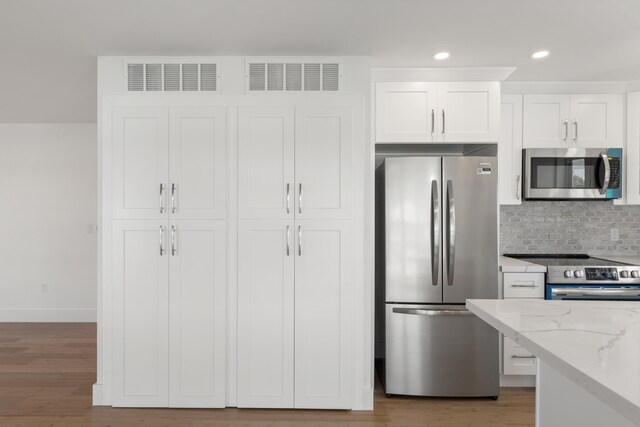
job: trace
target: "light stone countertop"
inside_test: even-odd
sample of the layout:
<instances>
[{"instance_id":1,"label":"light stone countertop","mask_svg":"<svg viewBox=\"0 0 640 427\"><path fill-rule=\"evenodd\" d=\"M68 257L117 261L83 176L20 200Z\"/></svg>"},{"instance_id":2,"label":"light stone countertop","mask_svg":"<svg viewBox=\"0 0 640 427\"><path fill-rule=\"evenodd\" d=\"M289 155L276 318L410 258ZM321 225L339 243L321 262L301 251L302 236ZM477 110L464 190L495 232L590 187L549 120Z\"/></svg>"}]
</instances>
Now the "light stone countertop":
<instances>
[{"instance_id":1,"label":"light stone countertop","mask_svg":"<svg viewBox=\"0 0 640 427\"><path fill-rule=\"evenodd\" d=\"M506 336L514 340L550 366L627 418L640 425L640 302L609 301L550 301L531 299L512 299L508 300L467 300L467 308Z\"/></svg>"},{"instance_id":2,"label":"light stone countertop","mask_svg":"<svg viewBox=\"0 0 640 427\"><path fill-rule=\"evenodd\" d=\"M538 272L545 273L547 269L545 266L540 265L517 259L503 256L500 256L499 261L500 271L504 273L515 272Z\"/></svg>"}]
</instances>

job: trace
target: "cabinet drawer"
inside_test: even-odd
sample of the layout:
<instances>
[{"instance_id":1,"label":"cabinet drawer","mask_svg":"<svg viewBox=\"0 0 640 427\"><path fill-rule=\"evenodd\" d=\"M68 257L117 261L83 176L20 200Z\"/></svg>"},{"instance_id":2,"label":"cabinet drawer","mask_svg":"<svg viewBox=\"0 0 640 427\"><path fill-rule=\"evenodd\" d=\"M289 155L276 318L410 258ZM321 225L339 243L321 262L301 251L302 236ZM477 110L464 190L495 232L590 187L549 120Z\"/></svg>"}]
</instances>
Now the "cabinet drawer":
<instances>
[{"instance_id":1,"label":"cabinet drawer","mask_svg":"<svg viewBox=\"0 0 640 427\"><path fill-rule=\"evenodd\" d=\"M506 375L536 375L537 365L536 359L533 355L510 338L504 337L503 346L503 373Z\"/></svg>"},{"instance_id":2,"label":"cabinet drawer","mask_svg":"<svg viewBox=\"0 0 640 427\"><path fill-rule=\"evenodd\" d=\"M504 273L503 278L503 294L504 298L544 298L544 273Z\"/></svg>"}]
</instances>

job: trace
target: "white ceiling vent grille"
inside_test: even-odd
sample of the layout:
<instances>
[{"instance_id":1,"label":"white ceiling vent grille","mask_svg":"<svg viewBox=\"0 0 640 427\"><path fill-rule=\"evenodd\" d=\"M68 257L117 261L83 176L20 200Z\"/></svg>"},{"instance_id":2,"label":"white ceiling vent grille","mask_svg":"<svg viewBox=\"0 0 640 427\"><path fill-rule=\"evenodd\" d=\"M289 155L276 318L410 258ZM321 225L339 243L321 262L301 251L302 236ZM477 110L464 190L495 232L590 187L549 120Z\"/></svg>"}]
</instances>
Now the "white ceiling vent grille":
<instances>
[{"instance_id":1,"label":"white ceiling vent grille","mask_svg":"<svg viewBox=\"0 0 640 427\"><path fill-rule=\"evenodd\" d=\"M307 61L302 58L251 58L247 63L247 83L249 92L266 92L273 91L292 92L307 91L311 92L330 91L339 91L341 78L339 61L324 61L317 58L313 61Z\"/></svg>"},{"instance_id":2,"label":"white ceiling vent grille","mask_svg":"<svg viewBox=\"0 0 640 427\"><path fill-rule=\"evenodd\" d=\"M126 69L127 91L132 92L218 92L219 66L218 59L209 57L169 58L160 58L154 57L133 59L125 61Z\"/></svg>"}]
</instances>

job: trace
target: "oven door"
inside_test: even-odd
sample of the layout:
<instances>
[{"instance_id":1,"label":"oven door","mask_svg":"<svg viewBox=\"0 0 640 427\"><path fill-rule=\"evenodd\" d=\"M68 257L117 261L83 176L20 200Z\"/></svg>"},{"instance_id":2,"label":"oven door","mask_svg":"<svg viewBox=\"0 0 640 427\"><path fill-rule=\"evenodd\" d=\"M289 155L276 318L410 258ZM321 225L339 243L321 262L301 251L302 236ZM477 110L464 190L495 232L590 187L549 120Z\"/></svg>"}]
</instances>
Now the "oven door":
<instances>
[{"instance_id":1,"label":"oven door","mask_svg":"<svg viewBox=\"0 0 640 427\"><path fill-rule=\"evenodd\" d=\"M571 148L569 149L523 149L524 175L524 198L533 200L550 199L613 199L621 197L620 170L622 149L591 149Z\"/></svg>"},{"instance_id":2,"label":"oven door","mask_svg":"<svg viewBox=\"0 0 640 427\"><path fill-rule=\"evenodd\" d=\"M616 301L620 300L631 301L640 301L640 285L636 286L624 286L614 285L610 286L590 285L556 285L548 284L546 287L545 299L550 300L579 300L594 301L598 300L607 301Z\"/></svg>"}]
</instances>

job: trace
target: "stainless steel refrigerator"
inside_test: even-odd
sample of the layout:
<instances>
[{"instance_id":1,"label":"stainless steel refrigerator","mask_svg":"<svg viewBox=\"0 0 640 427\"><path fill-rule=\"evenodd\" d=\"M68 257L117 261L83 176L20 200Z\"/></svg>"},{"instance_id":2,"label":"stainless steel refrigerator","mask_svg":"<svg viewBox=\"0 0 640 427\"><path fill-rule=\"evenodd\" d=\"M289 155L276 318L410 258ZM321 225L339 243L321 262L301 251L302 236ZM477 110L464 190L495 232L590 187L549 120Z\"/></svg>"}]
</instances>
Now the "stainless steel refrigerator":
<instances>
[{"instance_id":1,"label":"stainless steel refrigerator","mask_svg":"<svg viewBox=\"0 0 640 427\"><path fill-rule=\"evenodd\" d=\"M497 397L499 392L498 332L464 308L465 300L472 298L498 298L497 231L497 161L495 157L452 156L448 157L418 157L386 158L377 171L376 217L377 239L376 250L377 268L376 277L378 298L385 298L378 305L378 323L383 341L382 379L386 394L434 396L480 396Z\"/></svg>"}]
</instances>

